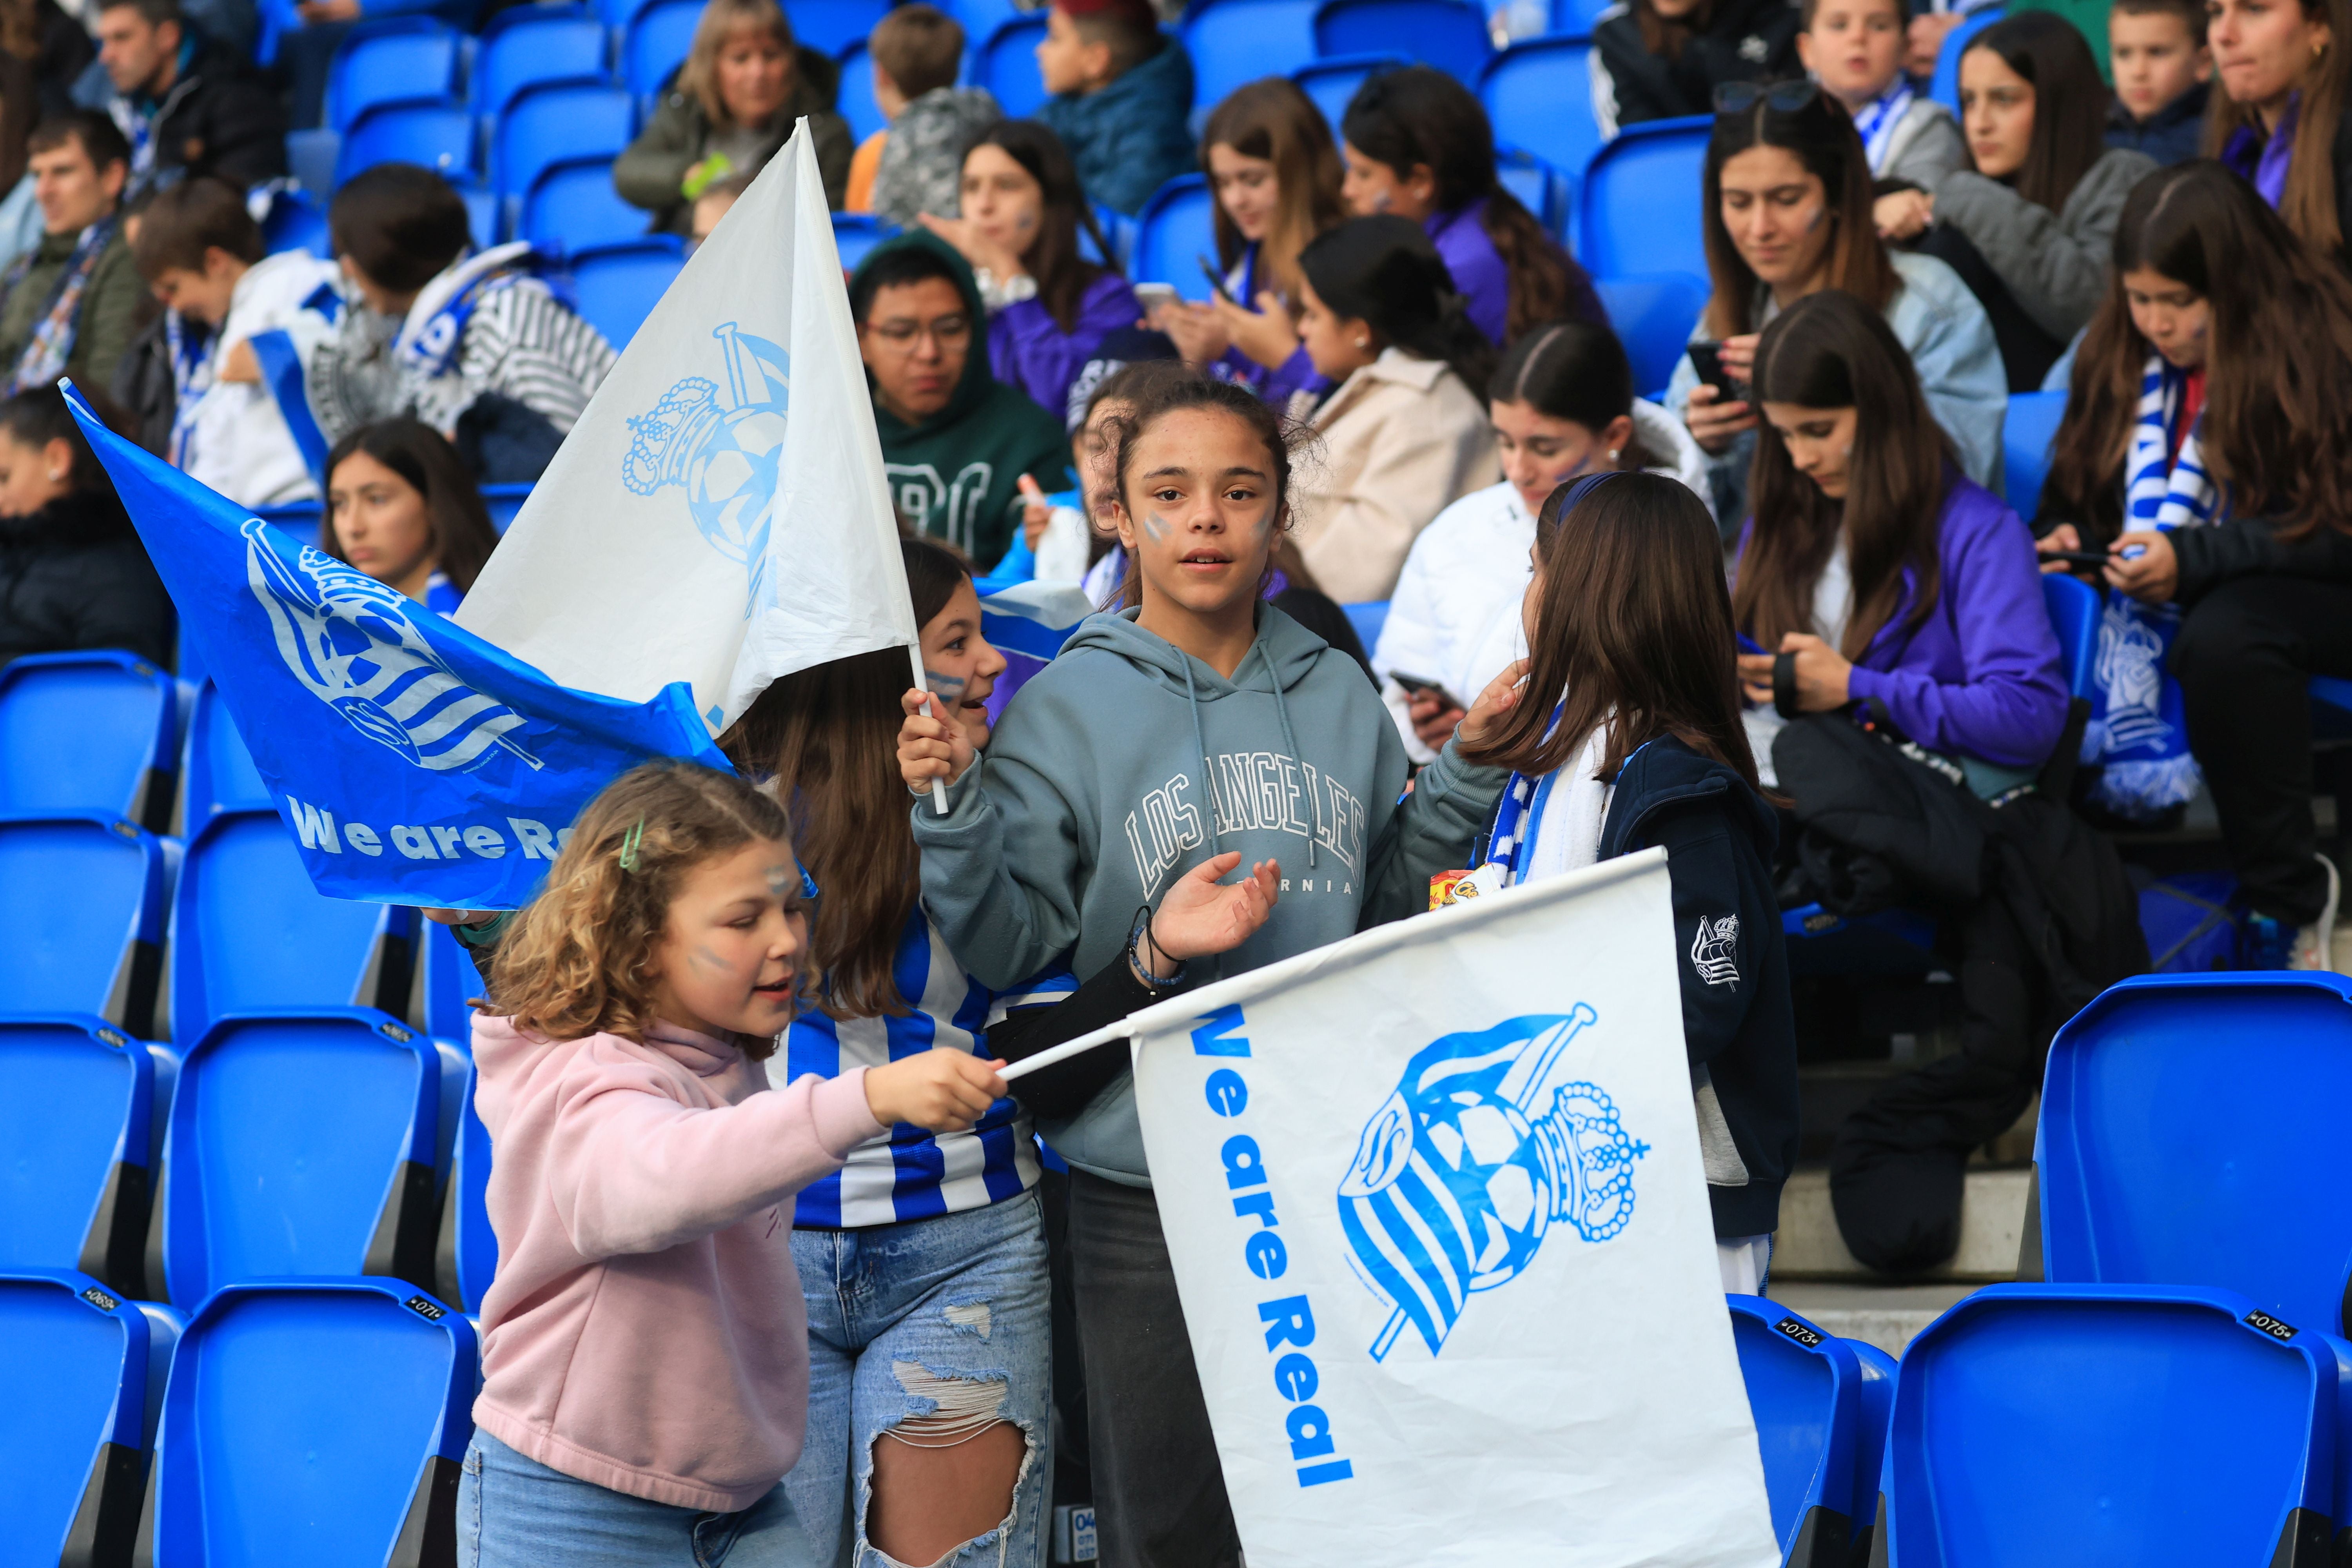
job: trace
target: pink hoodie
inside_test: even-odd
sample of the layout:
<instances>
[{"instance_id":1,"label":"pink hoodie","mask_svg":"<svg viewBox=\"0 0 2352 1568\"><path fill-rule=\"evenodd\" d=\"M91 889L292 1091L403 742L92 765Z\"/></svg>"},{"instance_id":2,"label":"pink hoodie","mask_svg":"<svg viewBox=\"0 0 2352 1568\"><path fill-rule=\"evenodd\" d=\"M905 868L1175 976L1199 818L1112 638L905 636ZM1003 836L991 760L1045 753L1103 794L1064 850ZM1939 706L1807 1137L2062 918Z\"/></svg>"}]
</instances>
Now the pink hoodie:
<instances>
[{"instance_id":1,"label":"pink hoodie","mask_svg":"<svg viewBox=\"0 0 2352 1568\"><path fill-rule=\"evenodd\" d=\"M861 1068L770 1091L761 1068L730 1044L661 1024L644 1045L608 1033L555 1043L518 1031L508 1019L476 1015L477 1108L496 1149L486 1204L500 1253L496 1277L480 1307L484 1384L473 1411L477 1425L527 1457L583 1480L657 1502L709 1511L737 1512L761 1498L797 1460L806 1425L807 1366L804 1306L790 1249L793 1194L841 1166L851 1149L886 1131L868 1111Z\"/></svg>"}]
</instances>

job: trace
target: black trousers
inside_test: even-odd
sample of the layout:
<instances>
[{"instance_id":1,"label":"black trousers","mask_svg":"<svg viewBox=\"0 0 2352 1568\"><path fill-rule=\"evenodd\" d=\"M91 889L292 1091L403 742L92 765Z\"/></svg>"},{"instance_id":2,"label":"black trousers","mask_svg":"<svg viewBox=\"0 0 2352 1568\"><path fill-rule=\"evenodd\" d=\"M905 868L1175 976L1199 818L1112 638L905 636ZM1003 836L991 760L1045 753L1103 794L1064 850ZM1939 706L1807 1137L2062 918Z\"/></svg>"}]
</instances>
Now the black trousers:
<instances>
[{"instance_id":1,"label":"black trousers","mask_svg":"<svg viewBox=\"0 0 2352 1568\"><path fill-rule=\"evenodd\" d=\"M1099 1556L1103 1568L1238 1568L1240 1547L1153 1194L1072 1170L1069 1176L1068 1241L1088 1406L1089 1445Z\"/></svg>"},{"instance_id":2,"label":"black trousers","mask_svg":"<svg viewBox=\"0 0 2352 1568\"><path fill-rule=\"evenodd\" d=\"M2315 785L2306 679L2314 674L2352 678L2352 585L2265 574L2236 579L2217 586L2188 609L2171 653L2170 668L2183 689L2189 742L2215 803L2227 854L2254 910L2296 927L2315 921L2325 908L2327 877L2316 858L2316 837L2310 803Z\"/></svg>"}]
</instances>

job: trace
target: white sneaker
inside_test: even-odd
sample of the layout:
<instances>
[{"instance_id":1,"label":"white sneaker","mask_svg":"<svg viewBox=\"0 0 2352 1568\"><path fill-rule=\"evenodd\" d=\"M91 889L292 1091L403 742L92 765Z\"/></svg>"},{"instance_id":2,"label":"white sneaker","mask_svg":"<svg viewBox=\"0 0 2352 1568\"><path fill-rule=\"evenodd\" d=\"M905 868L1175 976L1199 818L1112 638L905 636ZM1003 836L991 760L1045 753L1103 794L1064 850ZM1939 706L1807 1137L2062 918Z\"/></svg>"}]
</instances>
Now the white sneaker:
<instances>
[{"instance_id":1,"label":"white sneaker","mask_svg":"<svg viewBox=\"0 0 2352 1568\"><path fill-rule=\"evenodd\" d=\"M2326 870L2328 890L2326 903L2317 921L2296 931L2289 962L2291 970L2347 973L2335 961L2334 945L2340 891L2340 877L2332 860L2324 855L2315 857Z\"/></svg>"}]
</instances>

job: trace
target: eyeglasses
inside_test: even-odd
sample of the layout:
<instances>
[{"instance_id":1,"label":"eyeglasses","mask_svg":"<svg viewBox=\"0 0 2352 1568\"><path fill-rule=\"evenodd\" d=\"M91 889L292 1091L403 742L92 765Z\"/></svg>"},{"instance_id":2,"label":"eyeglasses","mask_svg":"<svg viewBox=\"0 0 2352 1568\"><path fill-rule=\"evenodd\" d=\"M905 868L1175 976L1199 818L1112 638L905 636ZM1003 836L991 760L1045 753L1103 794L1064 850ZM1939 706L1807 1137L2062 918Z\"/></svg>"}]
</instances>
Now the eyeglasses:
<instances>
[{"instance_id":1,"label":"eyeglasses","mask_svg":"<svg viewBox=\"0 0 2352 1568\"><path fill-rule=\"evenodd\" d=\"M1713 89L1713 108L1717 113L1737 114L1750 110L1760 99L1774 111L1791 114L1806 108L1819 97L1819 85L1806 79L1768 83L1740 80L1721 82Z\"/></svg>"},{"instance_id":2,"label":"eyeglasses","mask_svg":"<svg viewBox=\"0 0 2352 1568\"><path fill-rule=\"evenodd\" d=\"M872 325L870 331L894 351L903 353L912 353L921 339L929 335L941 350L968 342L971 331L968 317L954 315L939 318L929 322L898 321Z\"/></svg>"}]
</instances>

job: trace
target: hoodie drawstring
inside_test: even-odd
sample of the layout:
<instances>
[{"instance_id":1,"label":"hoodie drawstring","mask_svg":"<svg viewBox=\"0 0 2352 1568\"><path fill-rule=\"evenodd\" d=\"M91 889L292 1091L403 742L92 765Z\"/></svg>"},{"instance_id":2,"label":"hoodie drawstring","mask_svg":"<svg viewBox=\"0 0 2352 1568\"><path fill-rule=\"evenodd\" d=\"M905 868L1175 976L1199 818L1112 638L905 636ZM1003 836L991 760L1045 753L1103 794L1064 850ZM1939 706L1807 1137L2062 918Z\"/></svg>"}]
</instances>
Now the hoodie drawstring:
<instances>
[{"instance_id":1,"label":"hoodie drawstring","mask_svg":"<svg viewBox=\"0 0 2352 1568\"><path fill-rule=\"evenodd\" d=\"M1188 698L1202 773L1203 793L1208 801L1212 855L1222 854L1217 791L1205 740L1190 655L1182 657ZM1280 676L1260 639L1252 647L1268 669L1278 721L1288 755L1303 763L1285 701ZM1319 819L1319 803L1310 799L1307 843L1309 869L1317 866L1316 826Z\"/></svg>"},{"instance_id":2,"label":"hoodie drawstring","mask_svg":"<svg viewBox=\"0 0 2352 1568\"><path fill-rule=\"evenodd\" d=\"M1207 751L1190 656L1180 653L1185 677L1188 699L1202 773L1202 794L1207 799L1212 853L1213 857L1222 853L1221 833L1218 825L1218 802L1213 775Z\"/></svg>"},{"instance_id":3,"label":"hoodie drawstring","mask_svg":"<svg viewBox=\"0 0 2352 1568\"><path fill-rule=\"evenodd\" d=\"M1269 672L1278 720L1288 752L1304 768L1304 763L1287 714L1281 679L1261 640L1255 646ZM1311 871L1317 865L1317 826L1320 819L1319 802L1310 798L1308 829L1308 866Z\"/></svg>"}]
</instances>

